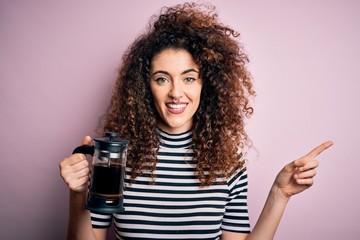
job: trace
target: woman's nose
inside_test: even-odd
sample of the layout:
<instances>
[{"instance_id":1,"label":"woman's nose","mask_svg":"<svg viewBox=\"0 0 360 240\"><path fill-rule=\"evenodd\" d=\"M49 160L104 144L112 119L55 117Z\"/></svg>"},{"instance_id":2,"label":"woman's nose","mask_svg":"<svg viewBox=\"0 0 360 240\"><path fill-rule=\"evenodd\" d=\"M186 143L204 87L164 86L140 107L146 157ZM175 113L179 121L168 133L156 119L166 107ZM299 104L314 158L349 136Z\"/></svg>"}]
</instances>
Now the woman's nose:
<instances>
[{"instance_id":1,"label":"woman's nose","mask_svg":"<svg viewBox=\"0 0 360 240\"><path fill-rule=\"evenodd\" d=\"M177 99L181 98L183 94L183 87L180 82L176 81L174 81L171 86L171 88L168 95L172 98Z\"/></svg>"}]
</instances>

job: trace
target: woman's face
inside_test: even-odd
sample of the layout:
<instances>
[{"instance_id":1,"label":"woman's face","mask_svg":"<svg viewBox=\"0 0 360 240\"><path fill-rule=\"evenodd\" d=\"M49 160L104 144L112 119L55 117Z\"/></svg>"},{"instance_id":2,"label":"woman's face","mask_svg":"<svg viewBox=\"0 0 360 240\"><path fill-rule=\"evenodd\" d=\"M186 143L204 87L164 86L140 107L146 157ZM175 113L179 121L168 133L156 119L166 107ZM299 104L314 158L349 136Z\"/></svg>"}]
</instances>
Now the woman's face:
<instances>
[{"instance_id":1,"label":"woman's face","mask_svg":"<svg viewBox=\"0 0 360 240\"><path fill-rule=\"evenodd\" d=\"M158 122L158 127L167 132L175 134L184 132L191 129L193 121L193 117L199 105L202 86L202 81L199 77L199 68L195 63L191 55L188 51L180 49L165 49L154 57L151 64L150 79L150 85L156 109L162 120Z\"/></svg>"}]
</instances>

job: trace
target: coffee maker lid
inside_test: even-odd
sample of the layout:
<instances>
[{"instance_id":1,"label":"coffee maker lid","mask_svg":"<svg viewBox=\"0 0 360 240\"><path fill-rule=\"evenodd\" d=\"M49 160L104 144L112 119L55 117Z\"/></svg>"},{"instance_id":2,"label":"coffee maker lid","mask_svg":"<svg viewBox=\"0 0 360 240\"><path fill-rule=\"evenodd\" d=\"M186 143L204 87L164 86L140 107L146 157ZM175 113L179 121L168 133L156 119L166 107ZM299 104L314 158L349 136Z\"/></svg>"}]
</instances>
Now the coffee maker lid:
<instances>
[{"instance_id":1,"label":"coffee maker lid","mask_svg":"<svg viewBox=\"0 0 360 240\"><path fill-rule=\"evenodd\" d=\"M119 134L114 132L106 132L106 136L101 138L94 138L95 143L96 147L100 149L101 150L105 150L103 149L110 150L111 152L110 148L117 147L126 147L127 144L129 144L129 141L125 139L118 138Z\"/></svg>"}]
</instances>

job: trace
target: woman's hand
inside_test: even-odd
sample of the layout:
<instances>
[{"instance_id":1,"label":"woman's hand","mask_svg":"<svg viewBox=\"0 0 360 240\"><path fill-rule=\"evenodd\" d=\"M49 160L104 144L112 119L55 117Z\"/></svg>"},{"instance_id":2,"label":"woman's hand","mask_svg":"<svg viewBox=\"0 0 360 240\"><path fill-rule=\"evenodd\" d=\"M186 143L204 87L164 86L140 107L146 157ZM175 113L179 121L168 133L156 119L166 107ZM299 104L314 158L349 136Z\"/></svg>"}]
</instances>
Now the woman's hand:
<instances>
[{"instance_id":1,"label":"woman's hand","mask_svg":"<svg viewBox=\"0 0 360 240\"><path fill-rule=\"evenodd\" d=\"M313 159L318 155L325 150L333 145L332 141L327 141L315 148L310 152L304 156L284 166L284 167L278 174L276 178L274 183L274 187L280 190L284 197L288 198L305 190L313 185L314 181L314 177L316 174L316 169L319 165L318 161Z\"/></svg>"},{"instance_id":2,"label":"woman's hand","mask_svg":"<svg viewBox=\"0 0 360 240\"><path fill-rule=\"evenodd\" d=\"M83 192L87 190L88 183L89 177L89 162L84 154L74 154L64 159L59 165L60 169L60 174L63 179L70 189L75 192ZM91 145L91 137L87 136L82 140L82 145Z\"/></svg>"}]
</instances>

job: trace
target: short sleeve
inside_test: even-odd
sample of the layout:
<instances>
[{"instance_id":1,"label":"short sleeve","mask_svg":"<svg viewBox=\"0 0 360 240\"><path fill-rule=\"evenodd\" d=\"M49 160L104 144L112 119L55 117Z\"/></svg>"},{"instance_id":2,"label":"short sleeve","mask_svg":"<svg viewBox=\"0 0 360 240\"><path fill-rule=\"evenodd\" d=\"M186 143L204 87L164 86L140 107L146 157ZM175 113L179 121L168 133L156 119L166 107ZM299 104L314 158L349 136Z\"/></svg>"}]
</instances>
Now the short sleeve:
<instances>
[{"instance_id":1,"label":"short sleeve","mask_svg":"<svg viewBox=\"0 0 360 240\"><path fill-rule=\"evenodd\" d=\"M222 229L228 231L246 233L250 233L250 224L247 204L248 182L247 173L246 169L239 170L228 180L229 194L225 208L225 211L222 223Z\"/></svg>"},{"instance_id":2,"label":"short sleeve","mask_svg":"<svg viewBox=\"0 0 360 240\"><path fill-rule=\"evenodd\" d=\"M91 221L93 229L94 228L109 228L111 225L112 219L112 215L110 214L101 214L90 211Z\"/></svg>"}]
</instances>

